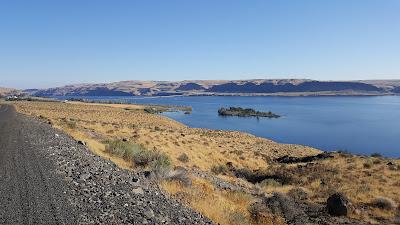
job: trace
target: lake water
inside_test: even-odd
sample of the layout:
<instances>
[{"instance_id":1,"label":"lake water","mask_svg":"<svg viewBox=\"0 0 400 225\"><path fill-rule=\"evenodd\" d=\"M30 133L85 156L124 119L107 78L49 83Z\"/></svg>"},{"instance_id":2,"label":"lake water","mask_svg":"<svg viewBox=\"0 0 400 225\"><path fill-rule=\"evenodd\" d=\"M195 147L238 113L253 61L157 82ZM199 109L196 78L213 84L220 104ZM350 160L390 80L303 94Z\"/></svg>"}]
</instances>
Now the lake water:
<instances>
[{"instance_id":1,"label":"lake water","mask_svg":"<svg viewBox=\"0 0 400 225\"><path fill-rule=\"evenodd\" d=\"M192 114L186 115L181 112L177 113L169 112L164 115L192 127L229 130L238 130L250 133L254 135L271 139L278 142L308 145L325 151L338 150L343 150L358 154L368 155L376 152L389 157L400 157L400 96L358 97L261 97L204 96L185 97L159 97L155 98L131 97L83 97L87 99L113 99L118 101L122 100L131 103L144 103L189 106L193 108ZM259 118L219 117L217 111L221 107L229 107L236 106L256 109L262 111L271 111L283 116L277 119Z\"/></svg>"}]
</instances>

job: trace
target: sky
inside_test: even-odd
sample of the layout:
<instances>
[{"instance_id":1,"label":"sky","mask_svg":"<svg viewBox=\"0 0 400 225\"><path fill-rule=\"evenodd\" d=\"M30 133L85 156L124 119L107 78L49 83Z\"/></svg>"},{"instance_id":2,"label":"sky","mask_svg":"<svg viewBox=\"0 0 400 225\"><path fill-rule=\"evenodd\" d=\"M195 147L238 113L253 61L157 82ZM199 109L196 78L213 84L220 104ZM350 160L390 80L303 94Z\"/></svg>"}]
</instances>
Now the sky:
<instances>
[{"instance_id":1,"label":"sky","mask_svg":"<svg viewBox=\"0 0 400 225\"><path fill-rule=\"evenodd\" d=\"M179 0L107 0L0 0L0 85L19 88L42 88L77 83L90 83L126 80L182 80L203 79L302 78L324 80L400 79L400 0L337 0L333 1L315 0Z\"/></svg>"}]
</instances>

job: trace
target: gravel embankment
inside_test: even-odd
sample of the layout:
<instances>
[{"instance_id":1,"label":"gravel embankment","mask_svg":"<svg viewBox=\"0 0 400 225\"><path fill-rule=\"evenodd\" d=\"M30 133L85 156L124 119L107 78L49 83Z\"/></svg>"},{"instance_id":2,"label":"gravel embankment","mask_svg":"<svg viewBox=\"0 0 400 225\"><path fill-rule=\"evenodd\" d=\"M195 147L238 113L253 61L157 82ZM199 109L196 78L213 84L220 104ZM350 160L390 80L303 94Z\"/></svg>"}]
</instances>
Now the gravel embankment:
<instances>
[{"instance_id":1,"label":"gravel embankment","mask_svg":"<svg viewBox=\"0 0 400 225\"><path fill-rule=\"evenodd\" d=\"M67 135L53 128L44 122L18 114L15 114L0 125L1 141L7 134L7 128L12 127L15 131L9 135L18 135L25 144L24 148L30 151L34 151L35 158L26 158L25 161L34 160L45 169L46 179L50 186L57 184L58 192L62 191L63 195L58 197L66 200L52 202L57 210L63 212L62 208L69 208L68 215L59 218L67 218L68 221L53 221L34 224L169 224L213 224L210 220L164 195L162 191L143 176L130 171L120 169L112 163L92 154L86 147L78 143ZM7 220L0 212L0 222L12 224L13 220ZM1 142L2 151L6 151L6 143ZM4 180L0 175L0 188ZM18 148L22 147L17 144L11 148ZM29 221L34 221L36 215L30 215L33 219ZM7 117L11 116L1 114L0 117ZM21 224L30 224L27 220ZM24 188L25 193L30 191ZM12 123L13 125L3 125Z\"/></svg>"}]
</instances>

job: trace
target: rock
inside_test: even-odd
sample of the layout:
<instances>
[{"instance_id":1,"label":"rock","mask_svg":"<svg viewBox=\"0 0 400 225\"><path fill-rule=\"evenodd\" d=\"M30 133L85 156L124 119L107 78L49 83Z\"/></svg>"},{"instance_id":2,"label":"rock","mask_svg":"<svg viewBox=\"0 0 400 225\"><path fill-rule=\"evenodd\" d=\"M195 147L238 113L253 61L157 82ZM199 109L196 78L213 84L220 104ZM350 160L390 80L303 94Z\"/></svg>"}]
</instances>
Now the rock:
<instances>
[{"instance_id":1,"label":"rock","mask_svg":"<svg viewBox=\"0 0 400 225\"><path fill-rule=\"evenodd\" d=\"M144 213L143 213L146 218L150 219L154 217L155 215L153 210L151 209L146 210Z\"/></svg>"},{"instance_id":2,"label":"rock","mask_svg":"<svg viewBox=\"0 0 400 225\"><path fill-rule=\"evenodd\" d=\"M83 141L79 140L77 143L81 145L87 146L85 145L87 144Z\"/></svg>"},{"instance_id":3,"label":"rock","mask_svg":"<svg viewBox=\"0 0 400 225\"><path fill-rule=\"evenodd\" d=\"M151 175L151 171L144 171L143 173L144 177L149 178Z\"/></svg>"},{"instance_id":4,"label":"rock","mask_svg":"<svg viewBox=\"0 0 400 225\"><path fill-rule=\"evenodd\" d=\"M91 176L89 173L85 173L80 175L80 179L84 181L88 180Z\"/></svg>"},{"instance_id":5,"label":"rock","mask_svg":"<svg viewBox=\"0 0 400 225\"><path fill-rule=\"evenodd\" d=\"M136 194L137 195L144 195L144 191L141 187L137 187L132 189L132 193Z\"/></svg>"},{"instance_id":6,"label":"rock","mask_svg":"<svg viewBox=\"0 0 400 225\"><path fill-rule=\"evenodd\" d=\"M293 163L304 163L311 162L319 160L329 159L330 158L334 158L334 157L331 153L327 152L326 152L312 156L300 157L284 156L276 159L275 161L279 162L280 163L290 164Z\"/></svg>"},{"instance_id":7,"label":"rock","mask_svg":"<svg viewBox=\"0 0 400 225\"><path fill-rule=\"evenodd\" d=\"M333 216L347 216L349 209L349 202L347 198L342 194L338 193L336 193L332 195L327 199L327 204L326 206L329 214Z\"/></svg>"}]
</instances>

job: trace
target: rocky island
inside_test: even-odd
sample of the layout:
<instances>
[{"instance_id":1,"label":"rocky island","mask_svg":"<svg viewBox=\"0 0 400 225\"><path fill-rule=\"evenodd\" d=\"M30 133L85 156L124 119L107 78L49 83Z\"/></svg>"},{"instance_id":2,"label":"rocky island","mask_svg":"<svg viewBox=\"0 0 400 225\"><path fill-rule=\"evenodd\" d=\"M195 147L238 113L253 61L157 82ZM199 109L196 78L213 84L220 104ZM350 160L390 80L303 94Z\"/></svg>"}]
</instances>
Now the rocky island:
<instances>
[{"instance_id":1,"label":"rocky island","mask_svg":"<svg viewBox=\"0 0 400 225\"><path fill-rule=\"evenodd\" d=\"M224 108L223 107L218 110L218 114L221 116L230 116L249 117L261 117L274 118L278 118L281 116L270 112L264 112L253 110L255 109L247 108L236 107Z\"/></svg>"}]
</instances>

